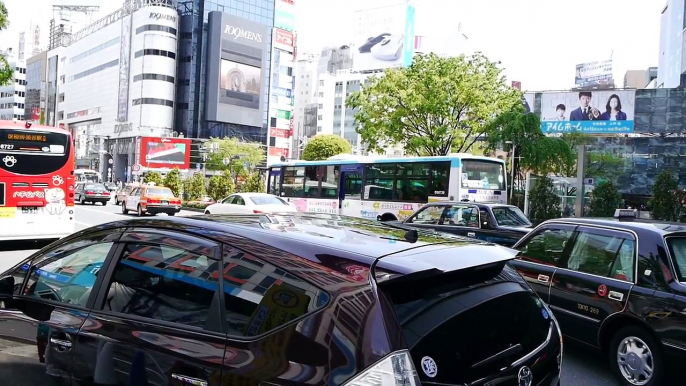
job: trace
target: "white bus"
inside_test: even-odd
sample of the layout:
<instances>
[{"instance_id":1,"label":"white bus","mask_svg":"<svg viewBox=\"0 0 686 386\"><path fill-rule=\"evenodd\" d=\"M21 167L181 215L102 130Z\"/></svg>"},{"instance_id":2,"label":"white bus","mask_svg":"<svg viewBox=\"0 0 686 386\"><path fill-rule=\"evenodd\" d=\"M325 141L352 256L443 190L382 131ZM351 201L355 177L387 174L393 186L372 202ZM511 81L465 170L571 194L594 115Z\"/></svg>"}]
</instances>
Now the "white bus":
<instances>
[{"instance_id":1,"label":"white bus","mask_svg":"<svg viewBox=\"0 0 686 386\"><path fill-rule=\"evenodd\" d=\"M88 169L74 169L74 175L77 182L86 182L97 183L101 182L101 177L100 173L94 170Z\"/></svg>"},{"instance_id":2,"label":"white bus","mask_svg":"<svg viewBox=\"0 0 686 386\"><path fill-rule=\"evenodd\" d=\"M333 157L325 161L290 161L273 165L269 169L268 191L289 201L301 211L329 213L375 219L382 221L403 220L426 203L444 200L500 203L507 203L507 186L504 161L500 159L462 154L452 154L447 156L425 157L382 158L344 155Z\"/></svg>"}]
</instances>

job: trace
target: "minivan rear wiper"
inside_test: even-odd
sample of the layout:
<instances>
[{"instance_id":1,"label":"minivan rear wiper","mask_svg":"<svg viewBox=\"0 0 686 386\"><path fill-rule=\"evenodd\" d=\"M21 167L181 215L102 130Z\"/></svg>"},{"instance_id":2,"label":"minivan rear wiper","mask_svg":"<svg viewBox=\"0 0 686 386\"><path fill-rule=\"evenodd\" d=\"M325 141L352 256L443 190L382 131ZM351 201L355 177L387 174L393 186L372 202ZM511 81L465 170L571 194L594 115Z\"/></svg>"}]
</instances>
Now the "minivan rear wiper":
<instances>
[{"instance_id":1,"label":"minivan rear wiper","mask_svg":"<svg viewBox=\"0 0 686 386\"><path fill-rule=\"evenodd\" d=\"M472 368L476 368L499 360L520 353L523 349L520 343L510 347L496 354L477 363L471 366Z\"/></svg>"}]
</instances>

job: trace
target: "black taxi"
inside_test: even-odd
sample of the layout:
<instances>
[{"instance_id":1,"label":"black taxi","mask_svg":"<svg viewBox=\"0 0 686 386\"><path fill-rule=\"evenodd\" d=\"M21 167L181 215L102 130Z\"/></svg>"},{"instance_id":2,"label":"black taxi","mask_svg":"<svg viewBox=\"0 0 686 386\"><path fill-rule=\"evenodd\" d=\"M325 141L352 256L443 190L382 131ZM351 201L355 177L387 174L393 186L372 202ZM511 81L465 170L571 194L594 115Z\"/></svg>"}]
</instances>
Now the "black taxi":
<instances>
[{"instance_id":1,"label":"black taxi","mask_svg":"<svg viewBox=\"0 0 686 386\"><path fill-rule=\"evenodd\" d=\"M557 219L544 222L513 246L521 251L519 259L513 261L514 266L551 309L558 319L564 336L601 349L607 354L611 367L624 385L660 385L665 374L665 358L686 358L686 224L634 220L636 211L618 210L614 219Z\"/></svg>"},{"instance_id":2,"label":"black taxi","mask_svg":"<svg viewBox=\"0 0 686 386\"><path fill-rule=\"evenodd\" d=\"M433 202L423 206L411 216L403 222L404 225L460 235L505 246L512 246L524 236L530 232L533 227L530 221L518 207L511 205L488 203L481 203L446 201Z\"/></svg>"}]
</instances>

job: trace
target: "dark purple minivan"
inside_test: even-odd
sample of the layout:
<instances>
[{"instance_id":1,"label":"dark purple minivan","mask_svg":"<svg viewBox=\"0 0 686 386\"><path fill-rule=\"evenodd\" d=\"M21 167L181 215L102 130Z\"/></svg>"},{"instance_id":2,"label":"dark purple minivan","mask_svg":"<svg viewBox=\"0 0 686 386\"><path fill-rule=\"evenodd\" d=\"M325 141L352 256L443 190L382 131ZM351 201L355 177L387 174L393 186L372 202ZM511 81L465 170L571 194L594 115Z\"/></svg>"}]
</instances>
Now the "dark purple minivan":
<instances>
[{"instance_id":1,"label":"dark purple minivan","mask_svg":"<svg viewBox=\"0 0 686 386\"><path fill-rule=\"evenodd\" d=\"M558 385L563 345L554 315L509 264L518 252L500 246L419 230L406 229L377 222L333 215L300 213L283 215L205 216L127 220L94 227L55 242L0 276L0 355L20 384L123 385L365 385L401 386L436 385Z\"/></svg>"}]
</instances>

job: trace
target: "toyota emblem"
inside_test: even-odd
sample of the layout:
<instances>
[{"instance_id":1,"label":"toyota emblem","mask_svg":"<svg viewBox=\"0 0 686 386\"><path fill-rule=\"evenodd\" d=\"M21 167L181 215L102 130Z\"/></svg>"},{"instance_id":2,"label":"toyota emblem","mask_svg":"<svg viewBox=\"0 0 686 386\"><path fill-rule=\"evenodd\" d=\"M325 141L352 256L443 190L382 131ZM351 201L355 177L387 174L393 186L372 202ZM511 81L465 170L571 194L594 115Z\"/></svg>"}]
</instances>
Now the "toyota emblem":
<instances>
[{"instance_id":1,"label":"toyota emblem","mask_svg":"<svg viewBox=\"0 0 686 386\"><path fill-rule=\"evenodd\" d=\"M519 370L518 375L518 385L521 386L531 386L533 382L533 375L529 367L525 366Z\"/></svg>"}]
</instances>

